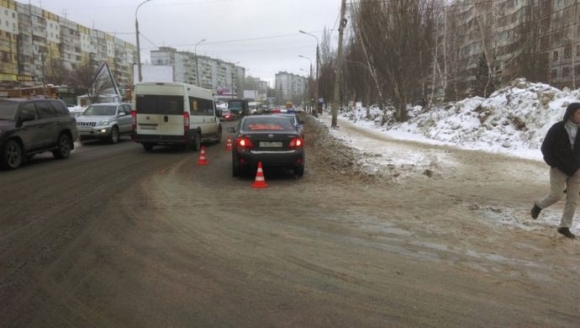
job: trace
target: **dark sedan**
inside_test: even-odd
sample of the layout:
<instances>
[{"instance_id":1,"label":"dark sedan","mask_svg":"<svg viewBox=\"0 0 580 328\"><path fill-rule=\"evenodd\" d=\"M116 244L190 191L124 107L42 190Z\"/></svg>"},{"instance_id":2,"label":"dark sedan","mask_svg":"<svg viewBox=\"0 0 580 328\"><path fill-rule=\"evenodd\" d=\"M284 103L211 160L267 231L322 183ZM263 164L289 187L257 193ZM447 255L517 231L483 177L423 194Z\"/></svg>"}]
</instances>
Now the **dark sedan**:
<instances>
[{"instance_id":1,"label":"dark sedan","mask_svg":"<svg viewBox=\"0 0 580 328\"><path fill-rule=\"evenodd\" d=\"M241 120L236 128L232 127L228 128L228 132L235 133L232 154L232 173L235 178L246 173L255 172L260 161L263 168L273 167L284 168L293 170L294 174L299 177L303 176L304 172L304 140L296 129L286 117L267 115L269 116L246 116Z\"/></svg>"}]
</instances>

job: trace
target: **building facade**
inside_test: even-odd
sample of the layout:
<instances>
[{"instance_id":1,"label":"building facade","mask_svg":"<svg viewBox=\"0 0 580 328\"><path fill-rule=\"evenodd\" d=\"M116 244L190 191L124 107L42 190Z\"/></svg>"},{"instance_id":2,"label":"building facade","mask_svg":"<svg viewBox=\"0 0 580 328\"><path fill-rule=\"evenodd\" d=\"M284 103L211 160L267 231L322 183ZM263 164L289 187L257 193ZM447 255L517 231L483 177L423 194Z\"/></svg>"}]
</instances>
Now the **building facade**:
<instances>
[{"instance_id":1,"label":"building facade","mask_svg":"<svg viewBox=\"0 0 580 328\"><path fill-rule=\"evenodd\" d=\"M68 72L76 69L83 65L90 65L96 68L103 62L107 62L118 84L122 86L130 86L132 79L132 67L136 60L136 47L132 44L107 33L86 27L36 6L11 0L0 0L0 87L5 88L28 87L37 86L45 84L58 84L57 76L66 76Z\"/></svg>"},{"instance_id":2,"label":"building facade","mask_svg":"<svg viewBox=\"0 0 580 328\"><path fill-rule=\"evenodd\" d=\"M290 73L284 72L280 72L275 75L275 95L277 103L291 102L296 103L300 103L305 99L306 95L306 91L308 79L302 76Z\"/></svg>"}]
</instances>

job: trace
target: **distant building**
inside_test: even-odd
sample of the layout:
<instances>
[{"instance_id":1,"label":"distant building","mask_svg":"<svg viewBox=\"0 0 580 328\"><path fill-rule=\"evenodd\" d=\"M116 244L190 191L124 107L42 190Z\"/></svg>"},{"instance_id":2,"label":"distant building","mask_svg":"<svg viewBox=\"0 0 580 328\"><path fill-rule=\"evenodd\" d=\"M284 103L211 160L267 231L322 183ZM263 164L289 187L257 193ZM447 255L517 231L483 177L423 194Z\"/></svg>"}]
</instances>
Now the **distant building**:
<instances>
[{"instance_id":1,"label":"distant building","mask_svg":"<svg viewBox=\"0 0 580 328\"><path fill-rule=\"evenodd\" d=\"M306 95L307 78L305 77L290 73L284 72L278 72L275 77L275 85L276 101L279 103L287 102L290 101L296 103L301 103Z\"/></svg>"}]
</instances>

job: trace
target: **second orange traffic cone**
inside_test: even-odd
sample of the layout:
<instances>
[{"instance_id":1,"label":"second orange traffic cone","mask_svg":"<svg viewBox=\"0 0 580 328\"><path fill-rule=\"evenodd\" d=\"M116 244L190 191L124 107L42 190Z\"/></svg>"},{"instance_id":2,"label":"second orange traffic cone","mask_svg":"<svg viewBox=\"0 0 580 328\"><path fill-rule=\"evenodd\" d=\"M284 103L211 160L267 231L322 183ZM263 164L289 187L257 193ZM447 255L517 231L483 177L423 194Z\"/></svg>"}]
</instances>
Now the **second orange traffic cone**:
<instances>
[{"instance_id":1,"label":"second orange traffic cone","mask_svg":"<svg viewBox=\"0 0 580 328\"><path fill-rule=\"evenodd\" d=\"M226 150L232 150L233 146L232 147L232 142L231 137L228 137L226 145Z\"/></svg>"},{"instance_id":2,"label":"second orange traffic cone","mask_svg":"<svg viewBox=\"0 0 580 328\"><path fill-rule=\"evenodd\" d=\"M209 163L206 158L205 148L206 147L202 146L200 156L197 163L199 165L208 165Z\"/></svg>"},{"instance_id":3,"label":"second orange traffic cone","mask_svg":"<svg viewBox=\"0 0 580 328\"><path fill-rule=\"evenodd\" d=\"M263 188L268 187L265 181L263 172L262 167L262 163L260 162L258 162L258 166L256 175L254 183L252 184L252 188Z\"/></svg>"}]
</instances>

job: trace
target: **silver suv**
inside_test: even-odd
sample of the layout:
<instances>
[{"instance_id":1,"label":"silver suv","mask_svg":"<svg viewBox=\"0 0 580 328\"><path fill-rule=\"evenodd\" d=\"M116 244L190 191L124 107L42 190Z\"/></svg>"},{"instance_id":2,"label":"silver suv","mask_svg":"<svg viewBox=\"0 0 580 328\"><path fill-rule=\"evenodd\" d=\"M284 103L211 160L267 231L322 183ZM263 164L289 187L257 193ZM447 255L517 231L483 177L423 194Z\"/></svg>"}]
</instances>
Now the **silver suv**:
<instances>
[{"instance_id":1,"label":"silver suv","mask_svg":"<svg viewBox=\"0 0 580 328\"><path fill-rule=\"evenodd\" d=\"M131 109L131 105L126 103L96 103L88 106L84 112L80 116L76 117L77 127L79 134L79 141L82 143L88 140L95 139L102 139L114 144L118 142L121 135L132 135L134 131L132 126Z\"/></svg>"}]
</instances>

